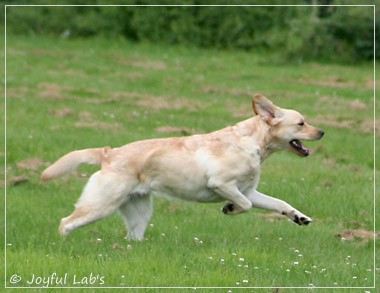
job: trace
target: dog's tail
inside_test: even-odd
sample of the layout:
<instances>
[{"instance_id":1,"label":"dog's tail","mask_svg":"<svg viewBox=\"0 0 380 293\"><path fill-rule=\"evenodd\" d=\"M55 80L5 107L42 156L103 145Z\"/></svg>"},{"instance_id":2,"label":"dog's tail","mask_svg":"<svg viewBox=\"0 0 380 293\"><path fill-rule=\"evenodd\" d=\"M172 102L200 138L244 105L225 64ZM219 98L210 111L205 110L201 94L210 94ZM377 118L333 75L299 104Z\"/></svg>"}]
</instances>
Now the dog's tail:
<instances>
[{"instance_id":1,"label":"dog's tail","mask_svg":"<svg viewBox=\"0 0 380 293\"><path fill-rule=\"evenodd\" d=\"M74 151L69 153L65 155L59 159L53 164L43 171L41 178L42 181L46 181L63 176L65 174L77 168L82 164L99 165L107 158L111 149L110 147L101 147L103 148L87 149Z\"/></svg>"}]
</instances>

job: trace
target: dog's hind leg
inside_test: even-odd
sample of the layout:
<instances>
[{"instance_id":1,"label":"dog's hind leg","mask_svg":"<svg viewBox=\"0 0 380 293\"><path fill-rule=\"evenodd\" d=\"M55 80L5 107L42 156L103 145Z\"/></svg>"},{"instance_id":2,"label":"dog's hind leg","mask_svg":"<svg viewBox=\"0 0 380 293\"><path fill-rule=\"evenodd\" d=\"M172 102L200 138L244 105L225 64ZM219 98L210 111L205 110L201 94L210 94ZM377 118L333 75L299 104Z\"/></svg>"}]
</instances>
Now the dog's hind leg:
<instances>
[{"instance_id":1,"label":"dog's hind leg","mask_svg":"<svg viewBox=\"0 0 380 293\"><path fill-rule=\"evenodd\" d=\"M152 196L148 194L133 196L119 208L120 213L122 214L126 225L128 229L128 240L142 240L144 236L145 231L149 221L152 215L153 202L152 201Z\"/></svg>"},{"instance_id":2,"label":"dog's hind leg","mask_svg":"<svg viewBox=\"0 0 380 293\"><path fill-rule=\"evenodd\" d=\"M76 205L75 211L67 217L62 219L59 229L60 234L64 236L77 228L88 224L103 218L109 215L117 209L122 204L125 199L125 196L129 190L124 178L120 178L117 174L105 173L98 171L91 176L83 191L81 196Z\"/></svg>"},{"instance_id":3,"label":"dog's hind leg","mask_svg":"<svg viewBox=\"0 0 380 293\"><path fill-rule=\"evenodd\" d=\"M255 190L247 196L252 203L254 207L274 211L284 215L288 217L296 223L300 225L306 225L313 221L312 219L302 213L284 201L269 196L261 193Z\"/></svg>"}]
</instances>

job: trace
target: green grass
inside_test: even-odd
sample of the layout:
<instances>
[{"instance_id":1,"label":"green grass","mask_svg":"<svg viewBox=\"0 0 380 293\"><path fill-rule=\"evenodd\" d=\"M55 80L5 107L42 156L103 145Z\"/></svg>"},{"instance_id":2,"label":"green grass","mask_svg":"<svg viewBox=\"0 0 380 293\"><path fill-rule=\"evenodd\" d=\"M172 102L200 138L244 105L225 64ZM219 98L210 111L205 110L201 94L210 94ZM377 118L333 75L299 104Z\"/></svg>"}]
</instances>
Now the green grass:
<instances>
[{"instance_id":1,"label":"green grass","mask_svg":"<svg viewBox=\"0 0 380 293\"><path fill-rule=\"evenodd\" d=\"M10 287L33 287L38 285L26 283L33 275L47 278L54 273L61 277L67 276L65 286L140 287L226 287L222 292L235 287L373 287L375 274L379 277L379 266L374 267L374 241L359 238L343 241L335 235L349 229L374 230L373 170L373 136L370 130L373 112L372 64L349 66L313 63L287 64L271 62L270 57L248 53L159 46L101 39L89 40L71 40L7 37L7 179L26 175L28 182L6 188L6 285ZM129 242L124 239L126 232L122 219L116 214L106 219L75 231L65 240L60 239L57 232L59 220L70 213L88 177L69 176L49 183L39 183L39 177L44 165L26 171L18 163L29 158L37 158L43 163L52 162L70 150L108 145L115 147L140 139L180 135L184 128L193 133L213 131L251 116L251 93L263 93L281 107L298 109L314 124L324 129L326 134L322 141L306 143L317 151L310 157L303 159L286 152L275 154L264 163L259 190L283 199L313 218L315 223L301 228L285 219L272 219L270 213L259 210L236 216L225 216L220 211L223 204L203 204L156 198L154 215L143 242ZM165 126L177 127L177 131L168 134L157 130ZM11 284L10 279L15 273L23 279L18 284ZM83 167L78 173L91 174L97 168ZM288 288L279 292L293 292ZM51 287L63 286L55 283Z\"/></svg>"}]
</instances>

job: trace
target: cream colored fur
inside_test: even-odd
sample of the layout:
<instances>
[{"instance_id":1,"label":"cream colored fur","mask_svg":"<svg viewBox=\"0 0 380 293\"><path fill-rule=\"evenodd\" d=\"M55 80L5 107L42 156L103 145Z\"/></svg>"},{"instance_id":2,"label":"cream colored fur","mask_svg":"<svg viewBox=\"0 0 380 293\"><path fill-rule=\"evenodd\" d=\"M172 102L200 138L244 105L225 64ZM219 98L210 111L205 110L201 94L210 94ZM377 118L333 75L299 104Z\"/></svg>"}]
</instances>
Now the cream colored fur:
<instances>
[{"instance_id":1,"label":"cream colored fur","mask_svg":"<svg viewBox=\"0 0 380 293\"><path fill-rule=\"evenodd\" d=\"M92 175L84 189L73 213L69 216L62 219L59 231L64 236L75 229L105 217L118 210L124 218L127 226L129 239L142 240L152 212L152 194L158 193L198 202L217 202L226 201L230 202L221 210L226 214L236 214L247 211L253 207L275 211L284 215L301 225L310 223L311 219L284 201L262 194L256 190L259 182L261 164L269 155L278 150L289 150L301 156L307 156L310 152L299 141L320 139L323 135L322 131L305 123L303 117L296 111L279 108L262 95L256 94L253 99L253 108L257 116L217 131L210 133L178 138L153 139L134 142L118 148L107 147L74 151L61 158L42 173L41 179L45 181L59 177L85 163L101 165L101 170Z\"/></svg>"}]
</instances>

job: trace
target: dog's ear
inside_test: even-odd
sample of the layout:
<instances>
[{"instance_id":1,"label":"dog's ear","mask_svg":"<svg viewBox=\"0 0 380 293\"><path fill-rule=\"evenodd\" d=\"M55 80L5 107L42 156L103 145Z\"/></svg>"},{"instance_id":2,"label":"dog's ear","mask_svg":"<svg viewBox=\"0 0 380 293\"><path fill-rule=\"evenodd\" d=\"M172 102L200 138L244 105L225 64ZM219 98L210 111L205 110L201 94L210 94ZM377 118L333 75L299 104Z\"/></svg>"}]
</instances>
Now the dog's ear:
<instances>
[{"instance_id":1,"label":"dog's ear","mask_svg":"<svg viewBox=\"0 0 380 293\"><path fill-rule=\"evenodd\" d=\"M281 120L282 116L282 112L280 108L273 104L270 100L263 96L259 94L255 94L252 100L253 108L253 110L256 115L260 115L269 125L274 125L278 124Z\"/></svg>"}]
</instances>

